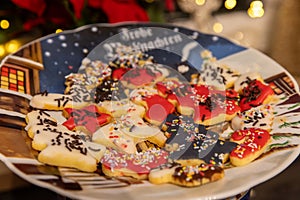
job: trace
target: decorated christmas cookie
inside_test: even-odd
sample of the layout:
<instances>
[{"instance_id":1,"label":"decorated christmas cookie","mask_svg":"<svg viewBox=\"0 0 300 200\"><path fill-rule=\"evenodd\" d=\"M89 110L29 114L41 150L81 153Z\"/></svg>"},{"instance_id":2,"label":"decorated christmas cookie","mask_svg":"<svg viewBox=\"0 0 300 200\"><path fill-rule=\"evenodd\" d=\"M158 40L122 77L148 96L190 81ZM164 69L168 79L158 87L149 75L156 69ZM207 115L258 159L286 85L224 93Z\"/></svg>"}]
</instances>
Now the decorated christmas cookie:
<instances>
[{"instance_id":1,"label":"decorated christmas cookie","mask_svg":"<svg viewBox=\"0 0 300 200\"><path fill-rule=\"evenodd\" d=\"M66 86L65 93L69 93L69 92L73 86L77 85L86 86L87 88L92 90L94 88L99 84L106 78L111 76L111 68L106 64L98 60L93 61L88 58L84 58L79 69L78 73L72 73L66 76L65 79L65 84Z\"/></svg>"},{"instance_id":2,"label":"decorated christmas cookie","mask_svg":"<svg viewBox=\"0 0 300 200\"><path fill-rule=\"evenodd\" d=\"M133 153L137 152L136 145L140 140L134 140L134 138L126 134L121 131L122 124L119 124L121 123L115 121L100 128L93 134L92 139L93 142L104 145L111 148L115 149L121 152L132 153Z\"/></svg>"},{"instance_id":3,"label":"decorated christmas cookie","mask_svg":"<svg viewBox=\"0 0 300 200\"><path fill-rule=\"evenodd\" d=\"M258 128L248 128L250 129L239 130L234 132L231 136L231 141L233 141L239 143L239 144L230 154L230 162L235 166L242 166L248 164L259 157L259 156L263 154L264 151L267 147L271 140L270 133L266 130Z\"/></svg>"},{"instance_id":4,"label":"decorated christmas cookie","mask_svg":"<svg viewBox=\"0 0 300 200\"><path fill-rule=\"evenodd\" d=\"M88 104L93 102L92 94L90 90L89 92L85 86L75 85L77 86L72 87L68 94L64 94L52 93L44 92L33 96L30 102L30 106L34 108L40 109L51 110L62 110L65 108L71 107L71 108L75 107L76 108L88 105Z\"/></svg>"},{"instance_id":5,"label":"decorated christmas cookie","mask_svg":"<svg viewBox=\"0 0 300 200\"><path fill-rule=\"evenodd\" d=\"M112 117L108 114L101 112L101 108L95 105L91 104L91 105L79 109L71 108L65 108L63 111L63 115L68 119L62 124L65 126L70 130L79 130L89 134L93 134L99 127L104 125L110 122Z\"/></svg>"},{"instance_id":6,"label":"decorated christmas cookie","mask_svg":"<svg viewBox=\"0 0 300 200\"><path fill-rule=\"evenodd\" d=\"M102 171L108 176L113 177L128 176L133 177L139 179L147 179L151 169L159 167L167 162L168 154L166 151L152 148L142 152L129 154L124 154L110 148L104 155L101 161L102 165Z\"/></svg>"},{"instance_id":7,"label":"decorated christmas cookie","mask_svg":"<svg viewBox=\"0 0 300 200\"><path fill-rule=\"evenodd\" d=\"M51 144L49 145L40 152L38 156L38 160L43 163L56 166L69 167L77 169L83 171L88 172L92 172L96 171L99 160L100 157L101 159L105 150L105 146L99 145L98 144L96 149L94 144L92 147L94 152L92 155L88 151L92 151L90 147L85 144L79 136L72 136L61 133L57 135L56 139L51 140ZM95 154L100 154L96 157L99 159L94 158Z\"/></svg>"},{"instance_id":8,"label":"decorated christmas cookie","mask_svg":"<svg viewBox=\"0 0 300 200\"><path fill-rule=\"evenodd\" d=\"M259 73L255 72L247 72L249 73L245 73L240 76L234 83L234 90L240 93L241 93L244 88L248 86L250 82L254 80L259 80L257 81L263 82L263 79Z\"/></svg>"},{"instance_id":9,"label":"decorated christmas cookie","mask_svg":"<svg viewBox=\"0 0 300 200\"><path fill-rule=\"evenodd\" d=\"M199 165L193 165L189 166L176 165L164 166L151 170L149 177L149 181L154 184L172 183L173 184L186 187L191 187L198 186L219 180L224 177L224 170L219 166L217 166L210 164L203 163Z\"/></svg>"},{"instance_id":10,"label":"decorated christmas cookie","mask_svg":"<svg viewBox=\"0 0 300 200\"><path fill-rule=\"evenodd\" d=\"M235 130L244 129L253 127L254 128L260 128L268 130L272 130L273 120L274 122L273 106L271 105L265 104L267 105L263 105L256 107L254 107L250 109L243 112L239 113L232 119L231 123L231 127Z\"/></svg>"},{"instance_id":11,"label":"decorated christmas cookie","mask_svg":"<svg viewBox=\"0 0 300 200\"><path fill-rule=\"evenodd\" d=\"M246 110L248 110L252 107L255 107L260 105L269 103L271 100L274 94L274 92L271 87L258 80L253 80L252 82L251 80L247 87L243 88L241 95L240 105L241 109L242 112Z\"/></svg>"},{"instance_id":12,"label":"decorated christmas cookie","mask_svg":"<svg viewBox=\"0 0 300 200\"><path fill-rule=\"evenodd\" d=\"M123 85L127 88L134 89L146 86L152 85L168 76L169 72L168 69L164 68L164 66L157 64L147 64L142 67L138 67L130 69L130 70L123 75L120 79Z\"/></svg>"},{"instance_id":13,"label":"decorated christmas cookie","mask_svg":"<svg viewBox=\"0 0 300 200\"><path fill-rule=\"evenodd\" d=\"M192 118L185 117L173 115L169 115L166 121L163 126L166 131L167 138L165 149L170 152L170 158L174 160L188 160L199 159L204 161L210 163L221 165L227 160L228 156L232 149L236 147L236 143L224 141L219 139L219 135L216 133L208 130L202 125L194 123Z\"/></svg>"},{"instance_id":14,"label":"decorated christmas cookie","mask_svg":"<svg viewBox=\"0 0 300 200\"><path fill-rule=\"evenodd\" d=\"M87 141L86 136L69 130L63 125L57 123L55 118L54 118L49 114L43 111L36 110L29 113L26 118L28 123L28 127L27 131L28 135L32 140L31 144L33 149L40 151L38 155L38 160L43 163L52 165L56 166L71 167L84 171L89 172L94 172L97 168L97 164L102 157L106 148L105 146L100 145Z\"/></svg>"},{"instance_id":15,"label":"decorated christmas cookie","mask_svg":"<svg viewBox=\"0 0 300 200\"><path fill-rule=\"evenodd\" d=\"M25 128L26 131L30 128L35 125L40 125L55 124L55 125L57 124L57 120L55 118L51 117L51 115L44 111L40 110L36 110L29 112L26 116L25 121L26 119L27 126Z\"/></svg>"},{"instance_id":16,"label":"decorated christmas cookie","mask_svg":"<svg viewBox=\"0 0 300 200\"><path fill-rule=\"evenodd\" d=\"M120 101L124 99L127 99L127 95L125 89L120 81L117 80L105 79L101 84L96 87L95 92L95 102L97 103L105 101Z\"/></svg>"},{"instance_id":17,"label":"decorated christmas cookie","mask_svg":"<svg viewBox=\"0 0 300 200\"><path fill-rule=\"evenodd\" d=\"M204 61L201 67L202 67L199 73L200 74L195 74L192 76L191 83L193 84L202 85L204 84L212 86L217 89L223 90L227 88L229 88L233 86L235 81L237 80L240 75L241 74L237 71L222 63L220 63L214 59L210 58L206 58L208 59L204 59Z\"/></svg>"}]
</instances>

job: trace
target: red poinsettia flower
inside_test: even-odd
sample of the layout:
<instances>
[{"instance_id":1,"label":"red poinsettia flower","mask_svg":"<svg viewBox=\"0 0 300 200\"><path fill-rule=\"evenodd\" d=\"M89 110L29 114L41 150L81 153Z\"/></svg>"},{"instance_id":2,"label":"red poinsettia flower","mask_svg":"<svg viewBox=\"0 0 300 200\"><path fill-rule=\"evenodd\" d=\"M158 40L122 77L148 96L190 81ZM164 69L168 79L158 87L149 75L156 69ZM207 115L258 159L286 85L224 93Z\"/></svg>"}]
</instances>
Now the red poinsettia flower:
<instances>
[{"instance_id":1,"label":"red poinsettia flower","mask_svg":"<svg viewBox=\"0 0 300 200\"><path fill-rule=\"evenodd\" d=\"M73 6L74 11L75 15L76 18L79 19L81 18L81 14L83 9L85 5L85 0L69 0Z\"/></svg>"},{"instance_id":2,"label":"red poinsettia flower","mask_svg":"<svg viewBox=\"0 0 300 200\"><path fill-rule=\"evenodd\" d=\"M22 8L30 11L36 14L38 16L35 18L31 18L24 23L24 29L29 30L34 27L40 25L44 25L50 22L60 26L60 28L71 28L77 25L76 20L81 20L81 23L85 21L80 18L82 18L83 10L88 7L103 13L104 12L108 19L108 22L113 23L127 21L149 21L149 18L145 10L138 4L136 0L70 0L66 1L56 0L12 0L13 3ZM96 13L95 12L88 13L92 16ZM98 21L94 21L91 23L95 23Z\"/></svg>"},{"instance_id":3,"label":"red poinsettia flower","mask_svg":"<svg viewBox=\"0 0 300 200\"><path fill-rule=\"evenodd\" d=\"M148 15L147 15L146 11L139 6L135 0L103 0L102 5L102 7L101 7L108 17L110 23L113 23L125 21L149 21ZM88 0L91 1L93 0Z\"/></svg>"},{"instance_id":4,"label":"red poinsettia flower","mask_svg":"<svg viewBox=\"0 0 300 200\"><path fill-rule=\"evenodd\" d=\"M95 8L102 9L107 16L110 23L113 23L127 21L149 21L149 18L146 12L143 8L139 6L136 0L88 0L88 6Z\"/></svg>"},{"instance_id":5,"label":"red poinsettia flower","mask_svg":"<svg viewBox=\"0 0 300 200\"><path fill-rule=\"evenodd\" d=\"M11 1L20 7L28 10L32 12L38 14L36 15L41 16L46 8L46 2L43 0L13 0Z\"/></svg>"}]
</instances>

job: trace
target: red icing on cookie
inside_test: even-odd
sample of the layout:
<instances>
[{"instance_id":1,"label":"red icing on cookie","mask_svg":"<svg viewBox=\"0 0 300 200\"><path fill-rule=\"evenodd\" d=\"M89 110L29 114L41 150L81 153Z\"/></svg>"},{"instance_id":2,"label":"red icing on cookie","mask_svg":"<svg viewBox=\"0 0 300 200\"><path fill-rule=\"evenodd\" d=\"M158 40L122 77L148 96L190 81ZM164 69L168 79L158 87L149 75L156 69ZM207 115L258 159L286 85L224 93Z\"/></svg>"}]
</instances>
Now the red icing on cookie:
<instances>
[{"instance_id":1,"label":"red icing on cookie","mask_svg":"<svg viewBox=\"0 0 300 200\"><path fill-rule=\"evenodd\" d=\"M154 82L158 77L162 76L162 73L158 71L154 72L149 68L142 68L138 67L130 70L120 79L128 84L133 84L133 85L138 87L146 85Z\"/></svg>"},{"instance_id":2,"label":"red icing on cookie","mask_svg":"<svg viewBox=\"0 0 300 200\"><path fill-rule=\"evenodd\" d=\"M168 96L168 95L173 93L174 92L176 88L180 87L181 84L182 86L182 84L175 80L166 80L168 81L160 82L156 83L156 88L159 94L164 97Z\"/></svg>"},{"instance_id":3,"label":"red icing on cookie","mask_svg":"<svg viewBox=\"0 0 300 200\"><path fill-rule=\"evenodd\" d=\"M164 121L168 114L172 113L176 110L175 109L174 105L164 98L159 95L155 94L154 95L148 96L144 98L144 99L146 103L147 110L145 116L146 119L152 121L154 121L158 123L162 123Z\"/></svg>"},{"instance_id":4,"label":"red icing on cookie","mask_svg":"<svg viewBox=\"0 0 300 200\"><path fill-rule=\"evenodd\" d=\"M133 154L125 154L112 149L105 153L104 156L101 161L102 165L103 166L111 170L123 169L125 168L130 170L140 175L145 174L149 174L150 170L159 166L166 163L168 158L168 153L165 151L160 149L156 149L152 148L153 149L149 149L146 151L140 152Z\"/></svg>"},{"instance_id":5,"label":"red icing on cookie","mask_svg":"<svg viewBox=\"0 0 300 200\"><path fill-rule=\"evenodd\" d=\"M234 132L231 136L231 140L240 144L230 153L230 157L234 157L240 159L246 158L246 157L250 156L256 152L259 151L267 145L270 139L270 135L268 131L263 129L255 128L248 128L250 129L239 130Z\"/></svg>"},{"instance_id":6,"label":"red icing on cookie","mask_svg":"<svg viewBox=\"0 0 300 200\"><path fill-rule=\"evenodd\" d=\"M170 80L163 82L159 82L156 84L156 88L157 88L159 94L164 97L175 106L179 105L183 106L192 107L194 106L194 100L193 96L195 96L193 92L194 90L191 86L186 84L180 83L178 81L174 80Z\"/></svg>"},{"instance_id":7,"label":"red icing on cookie","mask_svg":"<svg viewBox=\"0 0 300 200\"><path fill-rule=\"evenodd\" d=\"M186 94L182 96L179 96L175 94L169 95L168 98L171 102L175 100L177 105L185 108L185 110L188 108L194 110L194 119L198 124L204 121L218 116L221 114L232 116L241 110L238 104L238 93L233 90L228 90L224 91L212 89L211 87L204 85L194 85L192 89Z\"/></svg>"},{"instance_id":8,"label":"red icing on cookie","mask_svg":"<svg viewBox=\"0 0 300 200\"><path fill-rule=\"evenodd\" d=\"M80 126L84 126L90 133L94 133L99 127L110 122L111 118L110 114L102 113L100 112L97 106L93 105L90 105L80 109L69 108L65 108L63 112L65 112L64 113L68 119L62 124L65 126L70 130L74 130L76 127Z\"/></svg>"},{"instance_id":9,"label":"red icing on cookie","mask_svg":"<svg viewBox=\"0 0 300 200\"><path fill-rule=\"evenodd\" d=\"M258 80L254 80L250 82L248 86L243 89L242 94L242 98L240 102L241 111L249 110L251 107L255 107L261 105L268 96L274 94L274 92L270 86L268 85L263 84L261 81Z\"/></svg>"},{"instance_id":10,"label":"red icing on cookie","mask_svg":"<svg viewBox=\"0 0 300 200\"><path fill-rule=\"evenodd\" d=\"M131 69L128 68L118 68L114 70L113 69L112 75L112 79L115 80L120 80L123 76L123 75Z\"/></svg>"}]
</instances>

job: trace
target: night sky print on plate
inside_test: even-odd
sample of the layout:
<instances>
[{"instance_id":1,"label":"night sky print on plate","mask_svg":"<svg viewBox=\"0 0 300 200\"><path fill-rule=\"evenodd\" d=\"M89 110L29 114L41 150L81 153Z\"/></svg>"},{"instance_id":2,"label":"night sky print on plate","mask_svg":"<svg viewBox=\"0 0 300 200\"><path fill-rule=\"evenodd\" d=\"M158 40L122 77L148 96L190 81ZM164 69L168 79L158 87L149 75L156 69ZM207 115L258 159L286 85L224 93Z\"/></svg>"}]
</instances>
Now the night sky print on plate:
<instances>
[{"instance_id":1,"label":"night sky print on plate","mask_svg":"<svg viewBox=\"0 0 300 200\"><path fill-rule=\"evenodd\" d=\"M73 72L77 72L83 58L89 55L94 48L109 37L113 36L122 31L141 27L140 25L132 24L125 24L127 25L113 26L93 25L71 31L65 31L61 33L52 35L40 41L43 52L43 62L45 69L40 72L40 77L41 91L47 90L50 92L64 92L64 77ZM190 30L173 26L152 24L143 24L142 28L145 29L149 27L159 27L169 29L175 33L177 32L185 34L190 37L204 47L214 52L214 56L219 59L231 54L245 50L245 48L234 44L231 42L225 39L211 35L200 33ZM166 64L169 66L174 66L180 63L180 57L165 51L157 50L159 51L149 51L149 54L157 57L162 64ZM54 82L48 78L55 75L56 81ZM194 33L197 33L196 38Z\"/></svg>"}]
</instances>

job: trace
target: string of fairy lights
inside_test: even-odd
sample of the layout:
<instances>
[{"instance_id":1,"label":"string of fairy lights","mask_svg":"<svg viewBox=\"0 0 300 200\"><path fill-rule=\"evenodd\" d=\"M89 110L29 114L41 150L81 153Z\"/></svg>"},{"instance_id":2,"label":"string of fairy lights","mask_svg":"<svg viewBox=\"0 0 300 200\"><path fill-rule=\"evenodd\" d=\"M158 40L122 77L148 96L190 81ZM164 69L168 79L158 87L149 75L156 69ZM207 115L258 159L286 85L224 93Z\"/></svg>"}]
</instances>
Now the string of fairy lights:
<instances>
[{"instance_id":1,"label":"string of fairy lights","mask_svg":"<svg viewBox=\"0 0 300 200\"><path fill-rule=\"evenodd\" d=\"M0 43L0 59L1 59L5 56L16 51L23 45L21 40L17 39L11 39L11 40ZM247 13L250 18L260 18L264 16L264 5L262 0L250 0L249 9L248 7ZM6 16L0 16L0 33L1 35L1 31L10 29L12 26L9 20L4 17ZM223 0L223 7L224 7L228 10L232 10L236 8L238 4L238 0ZM223 29L223 25L217 22L213 24L213 28L214 32L219 33L221 33ZM196 5L198 6L202 6L206 4L207 2L211 0L193 0ZM57 28L55 32L57 33L63 31L62 29ZM154 2L156 0L145 0L149 3Z\"/></svg>"}]
</instances>

